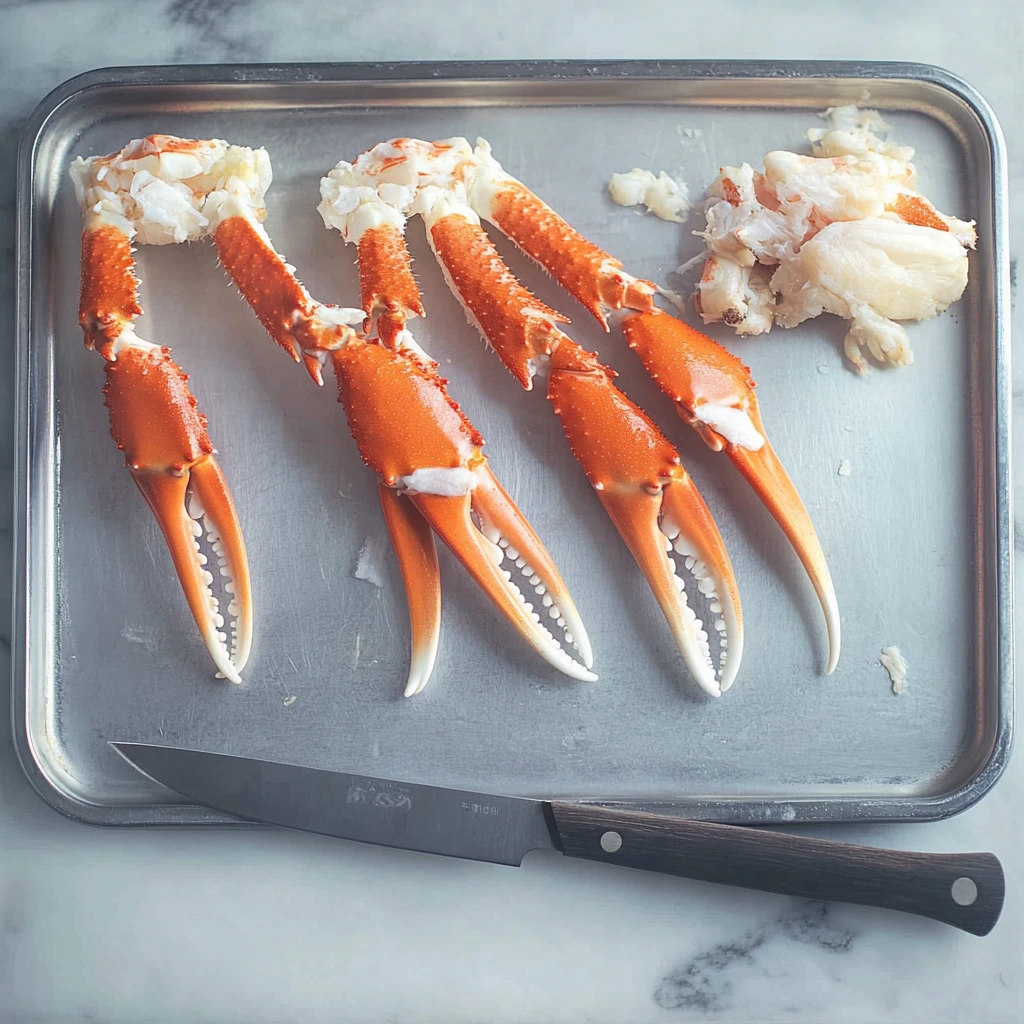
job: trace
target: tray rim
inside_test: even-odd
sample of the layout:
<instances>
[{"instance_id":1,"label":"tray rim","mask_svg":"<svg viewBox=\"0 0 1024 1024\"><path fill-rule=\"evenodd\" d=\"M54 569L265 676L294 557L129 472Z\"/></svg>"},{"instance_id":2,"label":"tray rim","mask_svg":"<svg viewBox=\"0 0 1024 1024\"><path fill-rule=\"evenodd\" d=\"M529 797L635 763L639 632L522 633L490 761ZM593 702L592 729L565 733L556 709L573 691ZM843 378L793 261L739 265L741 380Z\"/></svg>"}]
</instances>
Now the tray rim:
<instances>
[{"instance_id":1,"label":"tray rim","mask_svg":"<svg viewBox=\"0 0 1024 1024\"><path fill-rule=\"evenodd\" d=\"M892 80L918 83L944 90L962 102L979 121L990 147L993 209L994 359L994 552L996 648L992 671L995 675L996 723L994 741L985 761L971 778L949 791L927 796L874 798L720 798L713 800L665 801L591 800L586 802L672 813L732 822L801 824L818 822L931 821L947 818L973 806L995 785L1007 765L1012 745L1014 710L1014 635L1012 463L1007 168L1005 142L993 109L975 88L945 68L923 63L880 61L644 60L571 60L451 61L150 65L99 68L74 76L52 90L32 111L18 141L15 225L15 351L11 689L12 737L20 766L34 791L55 810L79 822L105 826L198 825L254 826L206 808L176 802L101 806L78 799L65 792L46 772L34 752L27 720L29 496L28 424L32 397L29 372L30 327L32 310L30 256L33 247L32 204L36 147L51 117L65 104L101 88L162 85L254 85L367 81L476 81L701 80L809 79ZM784 818L775 808L782 803L788 808Z\"/></svg>"}]
</instances>

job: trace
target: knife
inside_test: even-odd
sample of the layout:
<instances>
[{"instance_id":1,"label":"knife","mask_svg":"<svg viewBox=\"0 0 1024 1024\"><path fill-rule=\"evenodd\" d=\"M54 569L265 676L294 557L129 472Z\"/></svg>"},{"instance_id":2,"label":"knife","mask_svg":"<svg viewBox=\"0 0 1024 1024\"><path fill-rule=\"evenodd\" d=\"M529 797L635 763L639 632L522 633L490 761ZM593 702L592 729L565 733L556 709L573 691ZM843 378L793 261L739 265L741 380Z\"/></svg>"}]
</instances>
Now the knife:
<instances>
[{"instance_id":1,"label":"knife","mask_svg":"<svg viewBox=\"0 0 1024 1024\"><path fill-rule=\"evenodd\" d=\"M678 817L578 803L481 794L166 746L118 742L110 744L143 774L190 800L244 820L403 849L516 866L531 849L554 849L568 856L728 885L819 900L868 905L910 913L940 921L976 935L988 935L1000 916L1005 888L1001 864L992 853L929 854L870 848L753 828L689 820Z\"/></svg>"}]
</instances>

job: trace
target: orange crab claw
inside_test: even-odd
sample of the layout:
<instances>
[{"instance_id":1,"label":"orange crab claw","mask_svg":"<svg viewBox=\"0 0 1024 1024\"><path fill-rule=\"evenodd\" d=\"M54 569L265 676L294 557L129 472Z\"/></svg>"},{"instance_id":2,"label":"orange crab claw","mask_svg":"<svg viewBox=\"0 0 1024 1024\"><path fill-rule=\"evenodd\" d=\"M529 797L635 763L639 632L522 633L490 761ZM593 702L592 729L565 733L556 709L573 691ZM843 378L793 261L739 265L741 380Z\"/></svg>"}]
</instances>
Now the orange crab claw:
<instances>
[{"instance_id":1,"label":"orange crab claw","mask_svg":"<svg viewBox=\"0 0 1024 1024\"><path fill-rule=\"evenodd\" d=\"M824 613L829 641L828 674L837 667L841 644L841 625L833 584L817 534L796 489L767 439L748 370L741 361L707 336L665 312L657 311L628 316L622 324L626 339L664 393L674 400L681 417L697 430L713 450L726 452L780 525L807 571Z\"/></svg>"},{"instance_id":2,"label":"orange crab claw","mask_svg":"<svg viewBox=\"0 0 1024 1024\"><path fill-rule=\"evenodd\" d=\"M611 383L612 373L570 339L563 336L552 357L548 394L574 452L607 512L641 568L666 619L690 673L704 691L716 697L732 685L739 670L743 647L742 615L737 584L726 548L711 514L682 465L677 451L664 437L647 415ZM701 594L708 607L708 627L713 625L721 646L720 666L716 667L704 621L697 617L697 594ZM672 550L692 575L694 603L688 600L683 570L669 554Z\"/></svg>"},{"instance_id":3,"label":"orange crab claw","mask_svg":"<svg viewBox=\"0 0 1024 1024\"><path fill-rule=\"evenodd\" d=\"M381 483L378 488L382 509L402 575L407 597L411 634L411 654L409 674L404 692L406 697L422 692L432 673L439 644L441 605L440 579L434 535L430 525L408 496Z\"/></svg>"},{"instance_id":4,"label":"orange crab claw","mask_svg":"<svg viewBox=\"0 0 1024 1024\"><path fill-rule=\"evenodd\" d=\"M165 536L187 602L219 672L236 684L249 655L252 636L251 586L244 542L233 502L206 430L206 422L187 386L187 377L169 356L168 350L136 344L125 348L106 367L105 397L110 416L111 432L139 488L152 509ZM207 561L198 544L204 522L230 600L227 611L234 621L230 647L218 601L211 590L214 575L203 567Z\"/></svg>"},{"instance_id":5,"label":"orange crab claw","mask_svg":"<svg viewBox=\"0 0 1024 1024\"><path fill-rule=\"evenodd\" d=\"M126 218L103 208L103 203L86 211L82 240L82 266L79 318L86 345L107 360L104 393L113 438L124 455L131 474L152 509L163 532L186 600L220 675L237 682L249 656L253 627L250 577L242 533L226 481L214 457L204 418L188 388L188 376L173 362L168 352L137 337L133 323L141 313L132 247L134 229ZM230 647L222 613L210 587L213 581L196 539L204 532L198 518L204 521L230 598L227 611L232 620Z\"/></svg>"},{"instance_id":6,"label":"orange crab claw","mask_svg":"<svg viewBox=\"0 0 1024 1024\"><path fill-rule=\"evenodd\" d=\"M577 611L550 556L519 511L494 479L481 448L483 440L445 390L445 383L427 364L371 341L355 339L333 352L333 363L350 429L365 463L377 473L382 486L402 491L531 647L553 666L576 679L595 680L595 675L565 652L512 577L512 570L500 568L505 556L513 556L516 568L542 598L552 596L548 614L564 632L564 641L577 649L585 663L592 663L589 641ZM430 621L421 592L432 593L432 584L417 580L410 592L410 605L423 609L420 621ZM420 548L418 572L437 573ZM413 556L399 556L412 571ZM422 690L419 673L409 675ZM403 411L398 421L391 412L395 408Z\"/></svg>"}]
</instances>

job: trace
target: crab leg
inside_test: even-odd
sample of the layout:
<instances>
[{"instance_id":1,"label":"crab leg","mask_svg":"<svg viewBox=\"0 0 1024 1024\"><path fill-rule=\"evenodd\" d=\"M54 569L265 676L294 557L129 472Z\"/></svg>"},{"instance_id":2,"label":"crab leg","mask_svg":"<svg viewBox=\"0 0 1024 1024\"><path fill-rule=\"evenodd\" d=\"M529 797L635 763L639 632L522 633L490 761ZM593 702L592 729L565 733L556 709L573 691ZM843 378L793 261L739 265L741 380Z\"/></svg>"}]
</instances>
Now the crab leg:
<instances>
[{"instance_id":1,"label":"crab leg","mask_svg":"<svg viewBox=\"0 0 1024 1024\"><path fill-rule=\"evenodd\" d=\"M124 455L131 475L152 509L163 532L187 602L220 674L236 683L248 658L252 639L252 607L249 571L243 538L234 505L208 435L206 421L188 387L188 377L172 360L167 349L143 341L135 332L133 322L141 312L131 244L136 230L125 217L101 206L87 211L83 233L80 319L87 347L96 349L107 362L104 392L113 438ZM198 543L205 525L231 598L227 611L233 620L230 649L218 603L210 588L213 578Z\"/></svg>"},{"instance_id":2,"label":"crab leg","mask_svg":"<svg viewBox=\"0 0 1024 1024\"><path fill-rule=\"evenodd\" d=\"M322 383L320 367L330 357L351 431L366 464L377 473L384 510L406 584L413 635L411 665L406 694L422 691L434 662L439 626L439 576L428 527L440 536L522 637L550 664L576 679L595 680L586 633L559 573L531 527L497 483L482 451L483 440L450 396L433 363L423 356L404 325L407 317L422 310L414 282L408 290L408 255L384 236L374 249L367 245L368 265L360 268L366 312L327 307L310 298L245 204L225 204L212 235L223 265L270 334L296 359L302 359L315 382ZM584 661L583 666L564 651L501 564L507 547L516 542L551 592L559 595L562 618ZM350 325L368 314L384 321L387 344L357 335ZM374 261L374 253L396 257Z\"/></svg>"},{"instance_id":3,"label":"crab leg","mask_svg":"<svg viewBox=\"0 0 1024 1024\"><path fill-rule=\"evenodd\" d=\"M423 215L431 245L454 292L513 376L529 391L538 368L548 368L548 395L573 451L609 515L640 566L664 614L690 673L705 692L717 696L730 687L739 669L743 645L742 618L736 582L726 549L708 508L681 465L679 455L645 413L612 384L615 374L558 328L566 319L548 308L518 283L501 259L473 211L448 194L423 195ZM698 590L708 600L722 648L721 665L716 669L704 623L689 604L683 580L666 551L673 548L684 559Z\"/></svg>"},{"instance_id":4,"label":"crab leg","mask_svg":"<svg viewBox=\"0 0 1024 1024\"><path fill-rule=\"evenodd\" d=\"M544 268L608 329L607 313L625 308L640 312L624 321L625 337L661 390L676 403L681 416L699 431L714 451L725 450L782 528L807 571L823 609L829 639L828 674L835 670L840 655L841 629L834 588L821 546L802 500L767 440L747 369L716 342L654 307L655 285L626 274L621 263L579 234L521 182L508 175L491 155L489 146L480 139L475 150L476 169L467 188L470 204Z\"/></svg>"}]
</instances>

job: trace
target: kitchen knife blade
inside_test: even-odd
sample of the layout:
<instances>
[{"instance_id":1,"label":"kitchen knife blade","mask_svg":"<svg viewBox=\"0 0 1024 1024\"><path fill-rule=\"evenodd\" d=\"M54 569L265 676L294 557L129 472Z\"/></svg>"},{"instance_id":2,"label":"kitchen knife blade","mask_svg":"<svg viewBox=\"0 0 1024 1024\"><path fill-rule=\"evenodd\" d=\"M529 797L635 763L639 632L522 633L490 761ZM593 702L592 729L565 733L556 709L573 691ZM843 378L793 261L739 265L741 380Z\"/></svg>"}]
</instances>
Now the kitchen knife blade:
<instances>
[{"instance_id":1,"label":"kitchen knife blade","mask_svg":"<svg viewBox=\"0 0 1024 1024\"><path fill-rule=\"evenodd\" d=\"M1001 864L991 853L929 854L878 849L741 826L694 821L677 817L594 805L490 795L158 745L113 742L112 746L144 774L192 801L246 820L392 847L517 866L531 849L552 848L570 856L718 883L821 900L870 905L929 917L980 936L992 930L1002 909L1005 886Z\"/></svg>"},{"instance_id":2,"label":"kitchen knife blade","mask_svg":"<svg viewBox=\"0 0 1024 1024\"><path fill-rule=\"evenodd\" d=\"M114 743L114 747L147 776L193 801L246 820L410 850L517 866L531 849L555 847L542 801L473 793L192 750L144 744Z\"/></svg>"}]
</instances>

